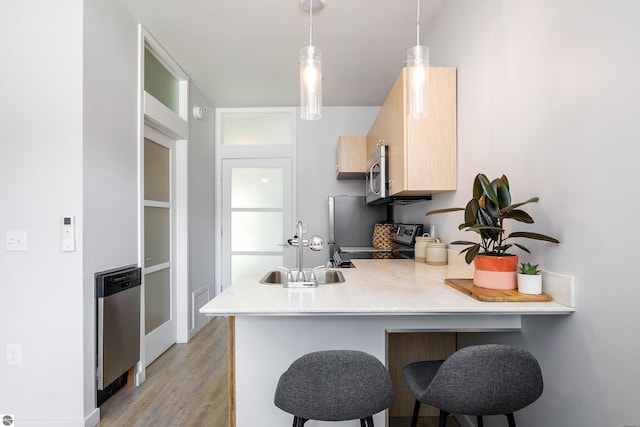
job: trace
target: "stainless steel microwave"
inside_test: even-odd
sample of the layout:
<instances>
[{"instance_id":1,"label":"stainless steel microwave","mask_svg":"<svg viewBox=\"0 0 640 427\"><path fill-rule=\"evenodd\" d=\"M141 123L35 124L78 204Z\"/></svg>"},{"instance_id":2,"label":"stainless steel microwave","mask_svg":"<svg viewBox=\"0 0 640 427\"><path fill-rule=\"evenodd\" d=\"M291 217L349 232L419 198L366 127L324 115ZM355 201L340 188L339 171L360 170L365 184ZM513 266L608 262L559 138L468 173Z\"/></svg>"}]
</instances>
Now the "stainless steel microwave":
<instances>
[{"instance_id":1,"label":"stainless steel microwave","mask_svg":"<svg viewBox=\"0 0 640 427\"><path fill-rule=\"evenodd\" d=\"M368 160L366 178L366 204L377 204L389 202L389 172L388 145L378 145L370 156Z\"/></svg>"}]
</instances>

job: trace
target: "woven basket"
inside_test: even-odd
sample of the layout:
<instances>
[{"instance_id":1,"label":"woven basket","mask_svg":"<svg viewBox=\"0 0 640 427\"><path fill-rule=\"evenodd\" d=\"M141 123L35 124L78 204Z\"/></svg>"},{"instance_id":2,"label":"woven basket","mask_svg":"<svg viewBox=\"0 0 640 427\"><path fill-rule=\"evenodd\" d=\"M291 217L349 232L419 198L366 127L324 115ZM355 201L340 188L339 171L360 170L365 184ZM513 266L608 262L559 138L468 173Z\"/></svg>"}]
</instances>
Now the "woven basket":
<instances>
[{"instance_id":1,"label":"woven basket","mask_svg":"<svg viewBox=\"0 0 640 427\"><path fill-rule=\"evenodd\" d=\"M394 233L392 233L392 224L387 224L381 223L379 224L375 224L372 239L372 246L377 249L381 249L390 250L397 248L397 244L393 242L394 237Z\"/></svg>"}]
</instances>

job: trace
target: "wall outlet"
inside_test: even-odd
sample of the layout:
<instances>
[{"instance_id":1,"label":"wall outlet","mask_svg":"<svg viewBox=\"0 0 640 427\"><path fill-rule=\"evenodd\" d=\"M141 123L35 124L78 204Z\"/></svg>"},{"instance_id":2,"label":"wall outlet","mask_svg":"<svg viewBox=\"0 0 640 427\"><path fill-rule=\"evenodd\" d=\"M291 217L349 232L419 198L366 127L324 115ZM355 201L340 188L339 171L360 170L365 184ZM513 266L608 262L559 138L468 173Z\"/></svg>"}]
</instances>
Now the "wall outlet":
<instances>
[{"instance_id":1,"label":"wall outlet","mask_svg":"<svg viewBox=\"0 0 640 427\"><path fill-rule=\"evenodd\" d=\"M27 251L27 232L22 230L7 230L6 233L6 251Z\"/></svg>"},{"instance_id":2,"label":"wall outlet","mask_svg":"<svg viewBox=\"0 0 640 427\"><path fill-rule=\"evenodd\" d=\"M6 344L7 366L21 366L22 362L21 345L19 344Z\"/></svg>"}]
</instances>

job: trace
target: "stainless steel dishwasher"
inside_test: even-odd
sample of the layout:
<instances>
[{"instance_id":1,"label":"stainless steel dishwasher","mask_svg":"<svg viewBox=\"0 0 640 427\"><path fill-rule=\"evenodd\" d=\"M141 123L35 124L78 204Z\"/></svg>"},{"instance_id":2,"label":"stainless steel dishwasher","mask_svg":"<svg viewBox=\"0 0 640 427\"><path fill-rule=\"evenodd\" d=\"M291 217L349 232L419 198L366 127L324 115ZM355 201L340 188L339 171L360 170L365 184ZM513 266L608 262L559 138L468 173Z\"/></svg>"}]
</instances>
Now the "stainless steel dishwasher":
<instances>
[{"instance_id":1,"label":"stainless steel dishwasher","mask_svg":"<svg viewBox=\"0 0 640 427\"><path fill-rule=\"evenodd\" d=\"M141 268L134 266L129 266L95 274L97 305L97 402L98 406L125 384L128 370L133 367L140 358L140 312Z\"/></svg>"}]
</instances>

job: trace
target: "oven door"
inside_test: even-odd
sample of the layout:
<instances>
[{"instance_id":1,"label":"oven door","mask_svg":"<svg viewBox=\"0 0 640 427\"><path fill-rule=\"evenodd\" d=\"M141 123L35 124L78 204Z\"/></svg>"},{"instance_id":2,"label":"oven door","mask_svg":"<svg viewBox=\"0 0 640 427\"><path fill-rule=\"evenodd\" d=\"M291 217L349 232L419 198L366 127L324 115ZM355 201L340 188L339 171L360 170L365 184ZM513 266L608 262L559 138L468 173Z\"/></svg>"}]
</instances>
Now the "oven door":
<instances>
[{"instance_id":1,"label":"oven door","mask_svg":"<svg viewBox=\"0 0 640 427\"><path fill-rule=\"evenodd\" d=\"M374 152L369 158L366 176L366 204L373 204L384 203L388 202L388 158L387 156L388 146L377 146Z\"/></svg>"}]
</instances>

